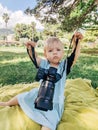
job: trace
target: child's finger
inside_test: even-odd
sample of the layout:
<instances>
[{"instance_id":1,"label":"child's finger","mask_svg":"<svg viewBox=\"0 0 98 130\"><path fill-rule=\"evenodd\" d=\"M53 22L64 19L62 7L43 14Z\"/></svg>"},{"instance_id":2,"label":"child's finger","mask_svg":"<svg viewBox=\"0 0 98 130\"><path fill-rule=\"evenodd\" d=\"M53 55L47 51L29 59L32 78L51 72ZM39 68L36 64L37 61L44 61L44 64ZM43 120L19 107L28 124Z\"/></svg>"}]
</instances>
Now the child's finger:
<instances>
[{"instance_id":1,"label":"child's finger","mask_svg":"<svg viewBox=\"0 0 98 130\"><path fill-rule=\"evenodd\" d=\"M83 38L83 35L79 32L77 32L74 34L76 38L81 39Z\"/></svg>"}]
</instances>

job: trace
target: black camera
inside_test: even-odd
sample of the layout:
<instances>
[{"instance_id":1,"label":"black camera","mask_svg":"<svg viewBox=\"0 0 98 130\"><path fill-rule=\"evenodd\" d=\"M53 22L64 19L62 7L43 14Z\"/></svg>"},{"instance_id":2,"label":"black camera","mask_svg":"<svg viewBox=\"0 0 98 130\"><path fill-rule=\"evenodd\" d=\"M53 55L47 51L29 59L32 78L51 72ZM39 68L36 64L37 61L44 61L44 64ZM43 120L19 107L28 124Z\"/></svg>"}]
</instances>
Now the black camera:
<instances>
[{"instance_id":1,"label":"black camera","mask_svg":"<svg viewBox=\"0 0 98 130\"><path fill-rule=\"evenodd\" d=\"M35 100L35 108L46 111L48 110L52 110L53 108L53 98L55 86L55 84L59 79L60 81L61 75L57 73L57 69L53 67L48 68L50 69L39 68L39 69L36 76L36 80L38 81L42 79L42 80L39 90L37 98Z\"/></svg>"}]
</instances>

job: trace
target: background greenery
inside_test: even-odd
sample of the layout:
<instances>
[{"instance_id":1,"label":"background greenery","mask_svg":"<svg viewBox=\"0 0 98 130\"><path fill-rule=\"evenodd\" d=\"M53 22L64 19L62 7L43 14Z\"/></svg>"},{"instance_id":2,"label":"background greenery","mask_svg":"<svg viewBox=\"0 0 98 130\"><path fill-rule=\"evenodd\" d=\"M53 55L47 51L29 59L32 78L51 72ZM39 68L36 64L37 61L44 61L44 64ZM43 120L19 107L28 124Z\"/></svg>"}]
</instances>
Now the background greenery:
<instances>
[{"instance_id":1,"label":"background greenery","mask_svg":"<svg viewBox=\"0 0 98 130\"><path fill-rule=\"evenodd\" d=\"M26 47L5 47L4 46L0 47L0 81L0 83L1 87L5 85L15 84L24 83L29 83L33 82L37 71L29 58L29 57L25 48ZM97 57L98 53L98 49L96 48L92 49L82 49L81 54L76 64L73 68L71 72L67 78L86 78L91 80L94 88L96 88L98 85L98 59ZM39 49L39 53L42 54L42 50Z\"/></svg>"}]
</instances>

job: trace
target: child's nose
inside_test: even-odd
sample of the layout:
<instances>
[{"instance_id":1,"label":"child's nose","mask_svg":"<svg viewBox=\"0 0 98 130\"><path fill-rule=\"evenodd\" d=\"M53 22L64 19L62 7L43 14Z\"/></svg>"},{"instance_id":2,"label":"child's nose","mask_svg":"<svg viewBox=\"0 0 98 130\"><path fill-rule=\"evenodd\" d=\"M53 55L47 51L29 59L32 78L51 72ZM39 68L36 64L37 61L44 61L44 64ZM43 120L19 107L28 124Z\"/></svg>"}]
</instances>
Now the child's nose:
<instances>
[{"instance_id":1,"label":"child's nose","mask_svg":"<svg viewBox=\"0 0 98 130\"><path fill-rule=\"evenodd\" d=\"M55 54L58 52L55 50L52 52Z\"/></svg>"}]
</instances>

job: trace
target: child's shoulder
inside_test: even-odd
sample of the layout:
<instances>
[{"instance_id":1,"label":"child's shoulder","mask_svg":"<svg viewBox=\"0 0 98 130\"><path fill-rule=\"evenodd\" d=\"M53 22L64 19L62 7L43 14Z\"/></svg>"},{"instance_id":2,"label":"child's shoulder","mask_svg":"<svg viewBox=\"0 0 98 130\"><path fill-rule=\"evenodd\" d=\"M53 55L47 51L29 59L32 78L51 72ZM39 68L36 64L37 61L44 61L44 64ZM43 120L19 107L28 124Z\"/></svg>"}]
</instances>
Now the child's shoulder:
<instances>
[{"instance_id":1,"label":"child's shoulder","mask_svg":"<svg viewBox=\"0 0 98 130\"><path fill-rule=\"evenodd\" d=\"M64 59L60 61L59 66L65 65L63 64L66 63L66 59L65 61Z\"/></svg>"},{"instance_id":2,"label":"child's shoulder","mask_svg":"<svg viewBox=\"0 0 98 130\"><path fill-rule=\"evenodd\" d=\"M40 67L44 67L44 68L49 65L49 63L47 59L41 59L40 66Z\"/></svg>"}]
</instances>

